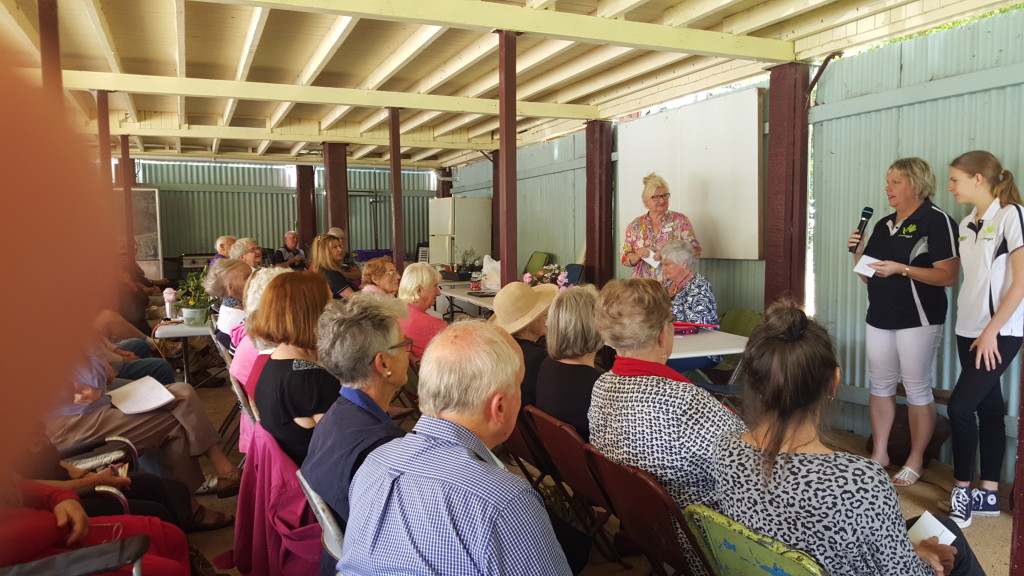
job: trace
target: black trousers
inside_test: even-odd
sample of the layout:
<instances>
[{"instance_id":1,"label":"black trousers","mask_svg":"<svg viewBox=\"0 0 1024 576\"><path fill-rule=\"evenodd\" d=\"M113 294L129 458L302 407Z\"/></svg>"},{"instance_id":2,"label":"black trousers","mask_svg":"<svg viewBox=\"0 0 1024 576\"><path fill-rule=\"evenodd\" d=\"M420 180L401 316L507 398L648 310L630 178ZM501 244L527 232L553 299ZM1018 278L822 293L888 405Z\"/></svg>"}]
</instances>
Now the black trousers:
<instances>
[{"instance_id":1,"label":"black trousers","mask_svg":"<svg viewBox=\"0 0 1024 576\"><path fill-rule=\"evenodd\" d=\"M1005 450L1005 429L1004 425L1005 405L1002 393L1000 378L1019 352L1022 342L1022 337L998 336L998 348L1002 361L993 371L986 370L983 362L980 369L975 368L975 351L968 350L975 338L957 336L957 347L961 370L957 383L949 400L947 413L950 421L954 467L954 477L957 481L968 482L974 478L974 458L980 442L980 458L981 480L999 482Z\"/></svg>"},{"instance_id":2,"label":"black trousers","mask_svg":"<svg viewBox=\"0 0 1024 576\"><path fill-rule=\"evenodd\" d=\"M957 550L954 558L954 564L949 576L985 576L985 573L959 526L946 516L937 515L934 517L957 537L951 545ZM920 517L916 517L906 521L908 531Z\"/></svg>"}]
</instances>

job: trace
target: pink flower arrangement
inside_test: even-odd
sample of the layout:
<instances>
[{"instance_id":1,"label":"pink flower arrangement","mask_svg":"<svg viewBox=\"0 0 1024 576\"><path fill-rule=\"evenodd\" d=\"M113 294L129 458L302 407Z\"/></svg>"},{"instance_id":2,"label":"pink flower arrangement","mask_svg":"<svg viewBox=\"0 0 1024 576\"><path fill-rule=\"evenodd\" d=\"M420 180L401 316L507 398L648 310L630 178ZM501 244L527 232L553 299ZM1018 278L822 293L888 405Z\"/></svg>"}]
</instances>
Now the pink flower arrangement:
<instances>
[{"instance_id":1,"label":"pink flower arrangement","mask_svg":"<svg viewBox=\"0 0 1024 576\"><path fill-rule=\"evenodd\" d=\"M529 273L525 273L523 277L523 282L532 286L536 286L542 284L555 284L562 290L573 285L567 283L567 271L561 266L557 264L550 264L545 266L534 276Z\"/></svg>"}]
</instances>

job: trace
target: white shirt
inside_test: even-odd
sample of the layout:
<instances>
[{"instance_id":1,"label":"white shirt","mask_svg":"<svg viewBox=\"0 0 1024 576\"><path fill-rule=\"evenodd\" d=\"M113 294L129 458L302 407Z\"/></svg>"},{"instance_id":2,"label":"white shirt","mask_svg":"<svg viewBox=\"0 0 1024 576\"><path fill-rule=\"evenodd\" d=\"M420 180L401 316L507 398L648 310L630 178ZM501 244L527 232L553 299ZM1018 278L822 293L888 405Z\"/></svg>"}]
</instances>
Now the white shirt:
<instances>
[{"instance_id":1,"label":"white shirt","mask_svg":"<svg viewBox=\"0 0 1024 576\"><path fill-rule=\"evenodd\" d=\"M975 338L980 336L996 311L1012 283L1012 276L1009 254L1024 246L1024 207L1013 203L1001 208L998 199L991 203L977 228L974 224L977 208L961 221L959 228L959 245L964 278L957 301L957 318L955 331L958 336ZM1024 336L1024 301L1001 328L999 334L1006 336Z\"/></svg>"}]
</instances>

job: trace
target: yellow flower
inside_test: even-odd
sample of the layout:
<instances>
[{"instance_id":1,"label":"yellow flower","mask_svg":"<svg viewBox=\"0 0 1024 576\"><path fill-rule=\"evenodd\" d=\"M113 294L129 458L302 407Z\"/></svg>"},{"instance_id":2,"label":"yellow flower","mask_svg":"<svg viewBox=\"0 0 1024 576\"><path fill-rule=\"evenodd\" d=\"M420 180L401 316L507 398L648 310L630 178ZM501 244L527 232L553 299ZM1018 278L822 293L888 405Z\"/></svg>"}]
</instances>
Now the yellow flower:
<instances>
[{"instance_id":1,"label":"yellow flower","mask_svg":"<svg viewBox=\"0 0 1024 576\"><path fill-rule=\"evenodd\" d=\"M195 300L193 299L194 300L190 300L189 303L191 305L195 305Z\"/></svg>"}]
</instances>

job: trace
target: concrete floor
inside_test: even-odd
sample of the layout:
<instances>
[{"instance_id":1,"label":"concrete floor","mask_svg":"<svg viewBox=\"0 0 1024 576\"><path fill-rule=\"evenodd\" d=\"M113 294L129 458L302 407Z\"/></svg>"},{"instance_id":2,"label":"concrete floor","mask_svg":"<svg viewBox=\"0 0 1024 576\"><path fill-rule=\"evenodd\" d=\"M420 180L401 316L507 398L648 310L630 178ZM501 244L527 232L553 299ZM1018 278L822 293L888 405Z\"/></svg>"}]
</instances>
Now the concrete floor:
<instances>
[{"instance_id":1,"label":"concrete floor","mask_svg":"<svg viewBox=\"0 0 1024 576\"><path fill-rule=\"evenodd\" d=\"M976 518L973 524L964 533L988 575L1000 575L1009 573L1009 554L1012 529L1012 517L1005 512L997 517ZM937 514L943 513L939 506L939 501L948 501L949 490L952 485L952 467L934 461L923 473L921 480L914 486L899 489L904 517L916 516L927 510ZM617 575L622 576L646 575L651 573L647 560L641 556L630 556L625 559L633 566L628 569L607 560L595 551L587 568L582 572L583 576ZM210 558L233 548L233 527L220 530L189 535L189 540ZM214 424L218 426L234 402L234 397L229 387L197 390ZM865 456L865 438L848 432L837 431L833 435L834 448ZM233 514L237 498L219 499L215 496L199 496L200 502L213 509ZM1001 508L1005 511L1010 508L1004 497L1009 494L1009 487L1004 487ZM610 526L613 532L618 527L614 517ZM230 456L237 460L240 456L234 451ZM222 570L221 573L234 574L239 572Z\"/></svg>"}]
</instances>

